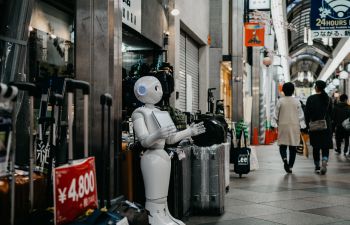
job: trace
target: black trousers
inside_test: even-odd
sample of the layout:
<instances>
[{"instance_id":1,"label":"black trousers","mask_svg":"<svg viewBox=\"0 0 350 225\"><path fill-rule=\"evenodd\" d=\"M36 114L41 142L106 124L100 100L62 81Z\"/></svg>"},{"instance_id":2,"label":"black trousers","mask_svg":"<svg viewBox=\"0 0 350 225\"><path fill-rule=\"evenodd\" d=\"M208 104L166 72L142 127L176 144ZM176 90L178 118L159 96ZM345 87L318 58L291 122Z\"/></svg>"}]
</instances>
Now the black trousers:
<instances>
[{"instance_id":1,"label":"black trousers","mask_svg":"<svg viewBox=\"0 0 350 225\"><path fill-rule=\"evenodd\" d=\"M344 154L348 152L349 142L349 134L343 127L339 126L336 127L336 133L335 131L336 137L336 143L337 151L341 152L341 144L343 140L345 140L344 149Z\"/></svg>"},{"instance_id":2,"label":"black trousers","mask_svg":"<svg viewBox=\"0 0 350 225\"><path fill-rule=\"evenodd\" d=\"M296 151L297 153L296 148L298 147L294 146L280 145L280 153L282 160L285 160L285 158L288 162L287 157L287 147L289 147L289 161L288 163L290 168L292 168L294 164L296 157Z\"/></svg>"},{"instance_id":3,"label":"black trousers","mask_svg":"<svg viewBox=\"0 0 350 225\"><path fill-rule=\"evenodd\" d=\"M322 150L322 160L328 161L329 157L329 149L323 149L317 148L313 148L313 155L315 167L320 167L321 153Z\"/></svg>"}]
</instances>

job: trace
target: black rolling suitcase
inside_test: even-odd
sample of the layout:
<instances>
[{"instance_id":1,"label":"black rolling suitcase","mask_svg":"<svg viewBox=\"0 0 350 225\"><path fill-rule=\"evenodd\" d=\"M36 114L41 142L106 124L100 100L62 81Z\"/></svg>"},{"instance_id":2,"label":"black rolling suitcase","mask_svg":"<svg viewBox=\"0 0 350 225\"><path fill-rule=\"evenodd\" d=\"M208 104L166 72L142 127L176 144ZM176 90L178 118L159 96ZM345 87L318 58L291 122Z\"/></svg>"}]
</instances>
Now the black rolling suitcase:
<instances>
[{"instance_id":1,"label":"black rolling suitcase","mask_svg":"<svg viewBox=\"0 0 350 225\"><path fill-rule=\"evenodd\" d=\"M168 195L168 205L170 213L176 218L181 220L181 219L190 215L191 193L191 154L193 145L189 139L185 139L179 143L178 147L174 149L175 153L172 160L170 181Z\"/></svg>"},{"instance_id":2,"label":"black rolling suitcase","mask_svg":"<svg viewBox=\"0 0 350 225\"><path fill-rule=\"evenodd\" d=\"M202 147L194 146L192 154L192 201L191 201L194 214L201 215L209 214L214 215L220 215L224 213L225 185L225 173L224 169L225 159L225 148L223 144L219 145L213 145L209 147Z\"/></svg>"},{"instance_id":3,"label":"black rolling suitcase","mask_svg":"<svg viewBox=\"0 0 350 225\"><path fill-rule=\"evenodd\" d=\"M250 159L251 149L247 147L247 143L245 134L243 133L245 132L241 132L239 139L237 141L237 147L233 149L234 172L240 176L238 177L242 177L243 174L248 174L250 171ZM244 147L241 147L241 138L242 134L244 138Z\"/></svg>"}]
</instances>

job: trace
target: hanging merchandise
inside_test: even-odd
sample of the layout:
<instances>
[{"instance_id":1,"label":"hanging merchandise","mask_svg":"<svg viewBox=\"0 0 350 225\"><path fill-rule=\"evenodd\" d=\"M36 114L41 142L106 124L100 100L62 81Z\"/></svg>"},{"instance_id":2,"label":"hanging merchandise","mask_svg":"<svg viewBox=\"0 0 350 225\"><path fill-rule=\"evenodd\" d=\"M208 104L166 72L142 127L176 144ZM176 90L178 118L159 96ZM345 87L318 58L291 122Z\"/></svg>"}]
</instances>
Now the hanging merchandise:
<instances>
[{"instance_id":1,"label":"hanging merchandise","mask_svg":"<svg viewBox=\"0 0 350 225\"><path fill-rule=\"evenodd\" d=\"M152 75L156 77L160 82L162 86L163 95L161 101L157 104L164 106L169 106L170 104L170 102L169 102L171 94L173 93L175 84L174 85L173 66L170 65L170 63L163 62L158 69L153 72Z\"/></svg>"},{"instance_id":2,"label":"hanging merchandise","mask_svg":"<svg viewBox=\"0 0 350 225\"><path fill-rule=\"evenodd\" d=\"M258 23L245 23L244 27L245 29L245 46L248 47L263 47L265 43L264 44L265 34L265 30L264 26Z\"/></svg>"}]
</instances>

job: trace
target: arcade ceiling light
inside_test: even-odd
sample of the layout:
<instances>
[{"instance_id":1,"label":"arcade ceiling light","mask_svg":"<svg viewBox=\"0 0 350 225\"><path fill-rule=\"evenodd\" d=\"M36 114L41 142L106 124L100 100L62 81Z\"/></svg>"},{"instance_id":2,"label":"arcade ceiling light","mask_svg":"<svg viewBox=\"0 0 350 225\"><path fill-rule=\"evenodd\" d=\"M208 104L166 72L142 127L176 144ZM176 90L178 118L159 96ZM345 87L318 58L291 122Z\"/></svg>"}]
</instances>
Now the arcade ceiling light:
<instances>
[{"instance_id":1,"label":"arcade ceiling light","mask_svg":"<svg viewBox=\"0 0 350 225\"><path fill-rule=\"evenodd\" d=\"M177 16L181 13L180 12L179 10L175 8L176 9L173 9L170 13L172 14L170 15Z\"/></svg>"}]
</instances>

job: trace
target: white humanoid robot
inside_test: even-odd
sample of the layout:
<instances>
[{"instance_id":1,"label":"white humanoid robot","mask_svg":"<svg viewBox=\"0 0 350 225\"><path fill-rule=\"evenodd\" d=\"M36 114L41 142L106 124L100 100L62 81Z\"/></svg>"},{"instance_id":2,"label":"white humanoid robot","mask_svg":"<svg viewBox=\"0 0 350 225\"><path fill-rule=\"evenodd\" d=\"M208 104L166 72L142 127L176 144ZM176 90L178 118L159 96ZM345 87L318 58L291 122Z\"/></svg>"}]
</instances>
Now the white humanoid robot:
<instances>
[{"instance_id":1,"label":"white humanoid robot","mask_svg":"<svg viewBox=\"0 0 350 225\"><path fill-rule=\"evenodd\" d=\"M164 149L165 143L170 144L176 143L187 137L198 135L205 132L205 128L202 123L197 124L193 124L185 130L177 132L175 126L169 124L162 126L161 122L154 117L154 114L161 111L154 106L161 100L163 94L161 84L157 78L149 76L141 77L135 84L134 89L135 95L139 101L145 103L145 107L140 107L135 110L132 115L132 119L135 133L142 146L148 149L144 154L141 160L141 168L145 185L146 201L146 209L150 212L149 221L151 225L184 225L183 222L172 217L168 209L167 202L167 197L169 185L171 166L171 160L168 154Z\"/></svg>"}]
</instances>

